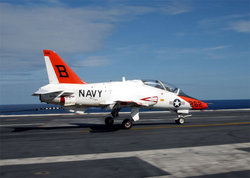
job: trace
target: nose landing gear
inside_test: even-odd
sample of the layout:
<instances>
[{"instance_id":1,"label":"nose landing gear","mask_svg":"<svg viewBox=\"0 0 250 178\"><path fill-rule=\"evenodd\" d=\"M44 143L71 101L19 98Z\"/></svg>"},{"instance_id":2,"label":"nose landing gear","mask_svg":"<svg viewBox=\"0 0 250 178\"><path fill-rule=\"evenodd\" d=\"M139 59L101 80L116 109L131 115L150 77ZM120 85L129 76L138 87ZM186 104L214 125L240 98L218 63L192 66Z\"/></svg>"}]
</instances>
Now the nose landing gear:
<instances>
[{"instance_id":1,"label":"nose landing gear","mask_svg":"<svg viewBox=\"0 0 250 178\"><path fill-rule=\"evenodd\" d=\"M182 117L177 119L174 121L178 124L184 124L185 123L185 119Z\"/></svg>"},{"instance_id":2,"label":"nose landing gear","mask_svg":"<svg viewBox=\"0 0 250 178\"><path fill-rule=\"evenodd\" d=\"M191 115L186 115L184 116L183 114L179 114L177 118L175 120L176 123L179 124L184 124L185 122L185 118L193 116Z\"/></svg>"}]
</instances>

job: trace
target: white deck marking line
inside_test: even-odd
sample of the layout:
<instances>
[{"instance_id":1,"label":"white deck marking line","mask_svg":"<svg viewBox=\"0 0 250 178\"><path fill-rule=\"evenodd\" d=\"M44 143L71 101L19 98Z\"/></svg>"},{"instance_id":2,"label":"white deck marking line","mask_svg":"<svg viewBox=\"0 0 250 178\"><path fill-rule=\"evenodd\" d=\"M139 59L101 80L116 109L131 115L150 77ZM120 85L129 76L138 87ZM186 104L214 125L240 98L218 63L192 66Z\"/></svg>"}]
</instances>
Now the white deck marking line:
<instances>
[{"instance_id":1,"label":"white deck marking line","mask_svg":"<svg viewBox=\"0 0 250 178\"><path fill-rule=\"evenodd\" d=\"M246 143L229 144L221 145L190 147L164 149L152 150L138 151L120 152L106 153L90 154L74 155L60 156L38 157L31 158L9 159L0 160L0 166L28 165L37 164L56 163L60 163L80 161L86 161L108 159L117 158L136 157L149 163L166 172L171 174L163 177L179 177L198 176L212 174L226 173L234 171L242 171L249 170L250 160L250 153L246 151L240 150L239 148L250 148L250 142Z\"/></svg>"},{"instance_id":2,"label":"white deck marking line","mask_svg":"<svg viewBox=\"0 0 250 178\"><path fill-rule=\"evenodd\" d=\"M142 157L148 155L152 156L156 154L162 154L160 153L168 154L172 153L176 154L177 153L186 152L186 150L199 150L200 152L204 152L204 150L213 150L214 148L218 148L222 149L221 152L222 154L224 149L230 149L250 147L250 142L245 143L230 144L220 145L206 146L190 147L174 148L166 149L150 150L140 151L118 152L107 153L89 154L75 155L59 156L39 157L29 158L7 159L0 160L0 166L20 165L33 164L49 163L66 162L78 161L91 160L96 160L110 158L115 158L128 157L135 156Z\"/></svg>"}]
</instances>

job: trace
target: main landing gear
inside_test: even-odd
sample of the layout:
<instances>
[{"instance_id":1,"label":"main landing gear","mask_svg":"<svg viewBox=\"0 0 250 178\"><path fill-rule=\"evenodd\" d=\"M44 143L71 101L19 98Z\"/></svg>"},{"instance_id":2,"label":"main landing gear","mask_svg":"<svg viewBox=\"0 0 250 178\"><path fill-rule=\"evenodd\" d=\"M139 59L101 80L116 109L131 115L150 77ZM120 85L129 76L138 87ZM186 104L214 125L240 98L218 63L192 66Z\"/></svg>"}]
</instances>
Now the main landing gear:
<instances>
[{"instance_id":1,"label":"main landing gear","mask_svg":"<svg viewBox=\"0 0 250 178\"><path fill-rule=\"evenodd\" d=\"M123 119L122 125L124 129L128 129L132 128L133 124L133 123L131 119L125 119L124 121Z\"/></svg>"},{"instance_id":2,"label":"main landing gear","mask_svg":"<svg viewBox=\"0 0 250 178\"><path fill-rule=\"evenodd\" d=\"M133 124L132 119L126 119L124 120L123 120L122 124L122 128L127 129L128 129L132 128ZM105 125L108 127L113 127L114 122L114 118L110 116L109 116L105 118Z\"/></svg>"},{"instance_id":3,"label":"main landing gear","mask_svg":"<svg viewBox=\"0 0 250 178\"><path fill-rule=\"evenodd\" d=\"M138 121L139 119L139 108L137 107L132 107L131 110L131 114L130 112L131 119L124 119L122 123L122 128L127 129L128 129L132 128L133 124L133 121ZM108 127L112 127L114 123L114 119L118 117L119 117L119 112L121 108L120 108L119 104L116 104L112 109L111 116L106 117L105 120L105 125Z\"/></svg>"},{"instance_id":4,"label":"main landing gear","mask_svg":"<svg viewBox=\"0 0 250 178\"><path fill-rule=\"evenodd\" d=\"M113 117L109 116L110 117L106 117L105 120L105 125L109 127L112 127L114 122L114 121Z\"/></svg>"}]
</instances>

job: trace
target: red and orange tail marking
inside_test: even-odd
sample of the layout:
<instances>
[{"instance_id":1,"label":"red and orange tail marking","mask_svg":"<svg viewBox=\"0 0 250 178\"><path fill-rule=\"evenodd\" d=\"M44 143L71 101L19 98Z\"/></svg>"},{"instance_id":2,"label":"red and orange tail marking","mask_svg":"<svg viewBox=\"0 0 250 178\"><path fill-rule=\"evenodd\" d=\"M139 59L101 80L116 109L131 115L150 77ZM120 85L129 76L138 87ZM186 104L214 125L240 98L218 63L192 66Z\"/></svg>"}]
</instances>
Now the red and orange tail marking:
<instances>
[{"instance_id":1,"label":"red and orange tail marking","mask_svg":"<svg viewBox=\"0 0 250 178\"><path fill-rule=\"evenodd\" d=\"M48 57L50 62L53 68L53 72L48 70L52 70L52 69L48 69L48 65L47 68L49 77L50 79L50 75L53 75L55 74L58 81L58 83L78 84L87 84L81 80L67 64L61 59L59 55L57 55L54 51L48 50L43 50L45 59L46 61L46 57ZM53 78L52 76L51 78ZM54 74L53 73L54 71Z\"/></svg>"}]
</instances>

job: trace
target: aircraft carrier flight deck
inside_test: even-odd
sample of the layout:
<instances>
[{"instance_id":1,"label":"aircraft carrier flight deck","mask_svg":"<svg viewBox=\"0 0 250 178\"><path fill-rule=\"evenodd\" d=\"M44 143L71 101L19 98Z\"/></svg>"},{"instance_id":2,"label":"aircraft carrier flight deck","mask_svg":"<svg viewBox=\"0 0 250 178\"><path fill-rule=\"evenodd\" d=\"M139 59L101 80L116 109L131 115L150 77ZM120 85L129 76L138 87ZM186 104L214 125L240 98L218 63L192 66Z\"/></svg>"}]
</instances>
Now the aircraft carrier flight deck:
<instances>
[{"instance_id":1,"label":"aircraft carrier flight deck","mask_svg":"<svg viewBox=\"0 0 250 178\"><path fill-rule=\"evenodd\" d=\"M0 149L1 153L0 168L0 175L2 178L9 177L250 177L250 109L244 110L229 110L196 112L192 112L192 117L186 119L185 124L179 125L175 124L174 119L177 115L168 112L140 113L141 120L134 123L133 129L127 130L121 129L121 122L127 115L123 113L120 114L121 119L116 120L113 128L107 128L104 124L104 114L71 115L71 114L24 116L0 116L0 136L1 140Z\"/></svg>"}]
</instances>

